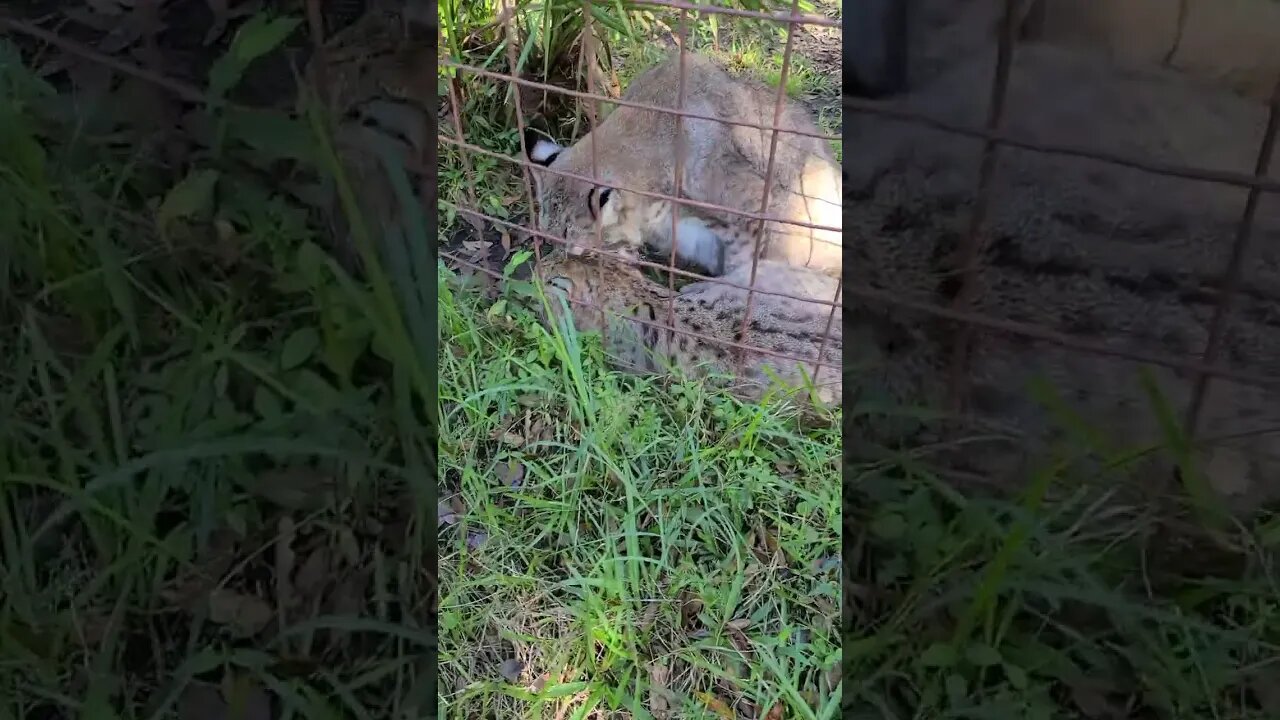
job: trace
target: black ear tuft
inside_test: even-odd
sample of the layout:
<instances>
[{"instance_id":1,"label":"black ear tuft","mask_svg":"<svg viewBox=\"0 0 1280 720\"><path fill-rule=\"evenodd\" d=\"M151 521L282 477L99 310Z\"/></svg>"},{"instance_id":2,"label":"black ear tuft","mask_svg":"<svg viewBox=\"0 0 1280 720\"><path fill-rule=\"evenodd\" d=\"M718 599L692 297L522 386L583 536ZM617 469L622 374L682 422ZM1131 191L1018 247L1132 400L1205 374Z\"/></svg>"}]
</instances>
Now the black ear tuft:
<instances>
[{"instance_id":1,"label":"black ear tuft","mask_svg":"<svg viewBox=\"0 0 1280 720\"><path fill-rule=\"evenodd\" d=\"M538 141L545 138L542 134L530 127L525 127L523 133L523 141L527 151L531 154Z\"/></svg>"},{"instance_id":2,"label":"black ear tuft","mask_svg":"<svg viewBox=\"0 0 1280 720\"><path fill-rule=\"evenodd\" d=\"M524 144L529 160L544 166L549 166L558 156L562 149L560 146L532 128L524 128Z\"/></svg>"}]
</instances>

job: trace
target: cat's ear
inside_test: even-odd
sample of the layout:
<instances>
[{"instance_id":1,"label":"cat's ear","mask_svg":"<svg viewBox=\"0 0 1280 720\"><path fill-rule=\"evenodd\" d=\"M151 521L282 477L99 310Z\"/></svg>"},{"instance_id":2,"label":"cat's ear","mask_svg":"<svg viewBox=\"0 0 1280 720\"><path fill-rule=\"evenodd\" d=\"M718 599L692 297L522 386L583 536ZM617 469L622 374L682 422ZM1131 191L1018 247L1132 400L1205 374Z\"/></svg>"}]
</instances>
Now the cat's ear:
<instances>
[{"instance_id":1,"label":"cat's ear","mask_svg":"<svg viewBox=\"0 0 1280 720\"><path fill-rule=\"evenodd\" d=\"M555 142L548 139L530 128L526 128L524 135L525 146L530 160L544 166L549 166L556 158L564 148Z\"/></svg>"}]
</instances>

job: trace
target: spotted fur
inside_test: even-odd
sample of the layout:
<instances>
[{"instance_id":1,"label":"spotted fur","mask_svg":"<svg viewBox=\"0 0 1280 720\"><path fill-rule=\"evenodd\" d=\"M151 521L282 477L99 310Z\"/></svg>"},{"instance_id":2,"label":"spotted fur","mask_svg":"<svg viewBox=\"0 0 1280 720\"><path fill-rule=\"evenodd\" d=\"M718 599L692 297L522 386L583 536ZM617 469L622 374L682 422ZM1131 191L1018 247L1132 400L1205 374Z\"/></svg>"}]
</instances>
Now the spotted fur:
<instances>
[{"instance_id":1,"label":"spotted fur","mask_svg":"<svg viewBox=\"0 0 1280 720\"><path fill-rule=\"evenodd\" d=\"M621 368L646 373L676 369L699 377L724 379L739 396L756 400L777 380L792 388L803 388L815 378L812 360L820 356L824 363L816 379L816 396L825 404L839 406L841 399L842 309L806 300L755 293L746 335L738 340L747 301L747 290L708 280L690 284L674 293L630 264L601 256L585 257L558 253L543 259L538 269L556 316L563 319L565 306L570 308L574 325L579 331L604 331L607 355ZM756 288L824 301L833 301L839 281L825 274L775 261L761 261ZM750 268L744 273L732 273L723 280L747 285ZM767 352L736 348L734 343ZM674 308L673 318L668 317L669 304ZM830 329L825 345L822 337Z\"/></svg>"}]
</instances>

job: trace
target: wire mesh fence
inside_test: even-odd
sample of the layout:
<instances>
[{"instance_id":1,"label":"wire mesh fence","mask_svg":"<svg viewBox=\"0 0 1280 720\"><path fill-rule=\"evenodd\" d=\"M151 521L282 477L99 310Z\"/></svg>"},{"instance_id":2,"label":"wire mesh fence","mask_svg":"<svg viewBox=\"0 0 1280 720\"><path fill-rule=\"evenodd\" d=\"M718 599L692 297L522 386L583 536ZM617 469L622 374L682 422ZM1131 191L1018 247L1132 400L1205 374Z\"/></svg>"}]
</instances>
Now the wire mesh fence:
<instances>
[{"instance_id":1,"label":"wire mesh fence","mask_svg":"<svg viewBox=\"0 0 1280 720\"><path fill-rule=\"evenodd\" d=\"M680 276L727 284L747 290L749 296L771 294L830 306L832 319L843 307L845 293L862 302L882 304L948 322L958 329L953 338L948 384L954 407L962 406L966 393L969 359L982 333L1010 335L1087 354L1113 357L1167 368L1190 378L1193 393L1182 413L1186 431L1194 436L1211 380L1219 378L1269 390L1280 390L1280 375L1243 372L1220 365L1223 346L1250 246L1260 199L1264 193L1280 194L1280 180L1270 177L1271 160L1280 126L1280 82L1271 99L1268 118L1251 174L1183 165L1082 146L1040 142L1006 133L1006 103L1022 4L1016 0L1004 0L997 40L997 59L991 80L985 124L980 127L967 126L952 120L845 95L842 105L845 113L867 113L983 141L967 229L958 253L959 290L950 305L907 298L857 283L843 282L835 298L825 301L755 288L757 249L748 286L690 273L675 266L674 249L667 265L639 261L639 265L667 270L669 279ZM973 307L987 242L986 218L994 200L992 188L999 154L1006 147L1035 153L1078 158L1159 175L1246 189L1248 193L1236 227L1232 247L1225 256L1205 342L1198 353L1190 357L1123 347L1039 325L978 313ZM682 32L691 11L769 20L788 27L782 62L782 76L772 124L708 117L684 110L655 107L523 79L516 70L516 43L508 42L509 73L498 73L442 56L441 66L509 83L517 104L516 112L523 144L525 115L519 105L519 86L567 95L594 105L600 102L760 129L771 133L775 147L779 133L794 132L778 126L795 27L804 24L838 27L840 21L798 13L798 3L793 2L790 13L766 13L659 0L651 4L680 10ZM806 226L791 219L767 216L768 197L762 198L759 212L753 213L679 197L679 173L677 169L676 192L671 195L617 185L638 194L681 206L743 217L760 225L767 220ZM456 97L451 97L453 137L441 136L441 141L460 150L521 165L530 208L535 200L526 173L535 166L527 160L490 151L465 141ZM513 224L475 209L449 203L457 212L515 229ZM529 234L564 246L569 240L524 227ZM595 173L590 177L537 169L607 186ZM507 39L515 40L514 13L506 12ZM814 358L789 358L822 366ZM661 329L677 332L670 320ZM773 171L772 146L767 174ZM701 337L710 343L724 343L712 337ZM743 329L750 320L750 299ZM681 63L687 49L681 44ZM839 139L819 134L822 139Z\"/></svg>"},{"instance_id":2,"label":"wire mesh fence","mask_svg":"<svg viewBox=\"0 0 1280 720\"><path fill-rule=\"evenodd\" d=\"M793 0L789 13L755 11L666 0L648 0L640 4L679 11L677 38L680 71L676 107L664 107L565 88L520 77L516 10L505 2L499 14L505 29L507 72L495 72L442 55L440 65L472 76L507 83L514 102L522 158L492 151L467 141L460 112L461 100L451 85L449 99L452 136L441 134L440 141L459 150L465 173L471 177L471 156L481 156L520 167L530 220L523 227L480 210L473 186L464 190L471 207L441 199L441 205L483 223L523 233L534 238L537 257L541 262L541 240L568 249L574 245L569 238L555 235L533 226L537 202L529 174L534 171L568 178L600 188L619 189L647 199L670 204L672 244L665 264L628 257L604 250L602 221L597 212L594 255L635 266L665 271L669 293L665 323L636 317L627 318L667 333L689 336L707 344L808 364L816 384L822 371L840 373L839 363L822 360L841 306L840 287L829 300L758 287L756 281L765 223L776 223L813 230L839 232L841 228L768 213L779 134L813 137L822 141L839 140L841 136L785 127L781 123L792 56L795 27L805 24L839 28L839 20L799 12L799 0ZM526 130L527 120L520 93L522 87L571 97L583 103L592 129L596 128L600 102L673 116L676 121L673 190L669 193L607 180L601 176L594 132L588 136L591 147L591 176L531 163ZM690 51L687 40L692 12L768 21L787 29L770 123L704 114L685 108L685 61ZM764 171L764 192L756 212L699 200L682 193L684 152L680 149L682 123L688 118L759 130L770 134L768 159ZM681 207L737 218L751 224L755 244L749 281L745 284L721 277L707 276L677 267ZM756 294L769 295L826 308L827 323L814 357L802 357L748 344L742 340L752 320ZM746 307L734 340L678 326L675 315L675 278L719 283L746 292ZM594 31L590 0L583 1L584 24L582 55L593 58ZM451 261L494 276L499 274L445 250L441 254ZM600 312L616 313L589 301L570 299L573 304ZM587 62L588 89L598 87L595 64Z\"/></svg>"},{"instance_id":3,"label":"wire mesh fence","mask_svg":"<svg viewBox=\"0 0 1280 720\"><path fill-rule=\"evenodd\" d=\"M969 360L978 337L983 332L999 333L1052 344L1087 354L1105 355L1168 368L1190 377L1193 392L1183 414L1185 433L1196 434L1211 379L1218 378L1268 389L1280 389L1280 376L1241 372L1219 365L1234 302L1240 289L1242 271L1253 240L1255 219L1262 193L1280 193L1280 182L1268 176L1280 120L1280 82L1272 95L1267 123L1256 152L1252 174L1185 166L1081 146L1036 142L1001 131L1008 121L1006 106L1023 2L1004 0L998 32L996 60L988 92L986 123L981 127L965 127L947 118L926 115L852 97L843 98L846 113L871 113L891 120L917 124L947 133L981 140L983 145L971 212L956 267L961 276L959 289L950 305L912 302L851 283L845 292L858 300L884 303L955 323L959 330L954 337L948 381L953 408L962 406L969 374ZM1003 148L1017 148L1034 153L1081 158L1149 173L1248 189L1248 194L1236 227L1231 249L1224 257L1206 339L1196 358L1120 347L1038 325L973 312L988 236L986 221L993 202L993 178L997 171L997 158Z\"/></svg>"}]
</instances>

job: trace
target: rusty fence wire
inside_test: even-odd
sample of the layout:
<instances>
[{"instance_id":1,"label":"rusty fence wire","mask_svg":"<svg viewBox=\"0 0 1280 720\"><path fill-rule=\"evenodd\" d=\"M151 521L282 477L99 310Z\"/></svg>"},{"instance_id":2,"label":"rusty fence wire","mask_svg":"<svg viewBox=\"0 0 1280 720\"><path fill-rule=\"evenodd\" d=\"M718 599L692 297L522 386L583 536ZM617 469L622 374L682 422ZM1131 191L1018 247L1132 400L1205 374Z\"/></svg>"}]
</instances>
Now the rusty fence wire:
<instances>
[{"instance_id":1,"label":"rusty fence wire","mask_svg":"<svg viewBox=\"0 0 1280 720\"><path fill-rule=\"evenodd\" d=\"M865 113L984 141L967 233L959 249L961 286L951 306L908 299L882 290L850 283L828 302L754 288L759 249L752 265L751 284L744 286L683 271L674 266L674 253L667 265L640 261L639 265L665 269L671 274L728 284L748 291L748 314L743 323L744 330L750 318L750 298L757 294L776 295L831 306L831 319L843 305L842 294L947 321L959 327L952 350L949 384L954 405L959 406L967 386L969 360L975 340L982 332L1017 336L1083 353L1114 357L1164 367L1192 377L1193 395L1183 414L1187 433L1195 435L1210 382L1217 378L1280 391L1280 376L1239 372L1217 365L1253 234L1254 220L1262 192L1280 194L1280 181L1269 177L1271 160L1280 128L1280 82L1276 87L1252 174L1184 166L1080 146L1035 142L1002 131L1014 49L1017 41L1018 0L1005 0L997 41L997 60L990 87L986 123L981 127L966 126L942 118L845 95L842 104L844 112ZM973 310L985 243L985 229L999 153L1003 146L1037 153L1080 158L1160 175L1244 188L1249 192L1225 266L1206 341L1198 359L1112 346L1038 325L990 316ZM798 13L798 2L793 1L790 13L767 13L691 4L672 0L649 0L648 4L681 10L681 36L689 11L769 20L788 25L779 88L772 124L712 118L683 110L656 107L562 88L517 77L514 42L508 44L509 73L498 73L442 56L441 66L508 83L516 100L523 152L524 120L517 87L522 86L590 101L592 120L598 101L770 131L773 135L767 175L771 174L778 133L811 134L778 128L796 25L840 26L838 20ZM768 196L762 198L759 212L753 213L677 197L673 196L618 185L637 194L685 206L742 216L762 224L766 220L819 229L831 229L766 215ZM534 165L527 160L499 154L466 142L458 114L458 97L450 95L454 137L441 136L440 141L464 151L522 165L531 211L535 204L527 173ZM564 245L568 241L442 200L458 212ZM514 14L503 2L508 39L515 39ZM537 169L603 185L599 179L541 168ZM821 353L818 358L788 358L822 366ZM650 323L662 329L676 332L669 314L667 324ZM703 336L708 342L744 347ZM823 140L841 138L818 134ZM682 71L685 47L681 42ZM757 347L750 350L775 355ZM454 255L453 261L470 264Z\"/></svg>"},{"instance_id":2,"label":"rusty fence wire","mask_svg":"<svg viewBox=\"0 0 1280 720\"><path fill-rule=\"evenodd\" d=\"M998 34L997 57L991 84L986 122L983 128L965 127L941 118L887 107L847 95L843 100L845 112L863 112L984 141L970 222L960 250L961 285L951 307L908 301L874 289L849 286L848 293L859 299L885 303L956 323L959 327L952 352L949 382L954 409L960 406L967 388L969 359L976 334L984 330L1049 343L1080 352L1116 357L1164 367L1191 375L1193 382L1192 396L1184 412L1185 433L1195 438L1209 385L1215 377L1269 389L1280 389L1280 376L1237 372L1217 365L1251 241L1260 197L1263 192L1280 194L1280 181L1269 177L1271 160L1280 128L1280 81L1276 84L1270 103L1270 112L1251 175L1184 166L1070 145L1033 142L1001 132L1018 28L1020 0L1005 0ZM997 158L1002 145L1032 152L1082 158L1160 175L1245 188L1248 194L1225 267L1205 343L1198 360L1116 347L1031 324L992 317L972 311L986 238L985 223L990 205Z\"/></svg>"},{"instance_id":3,"label":"rusty fence wire","mask_svg":"<svg viewBox=\"0 0 1280 720\"><path fill-rule=\"evenodd\" d=\"M786 133L831 141L842 137L780 127L797 25L840 27L840 20L799 13L799 0L792 0L789 13L752 11L667 0L645 0L642 4L678 10L679 81L676 108L659 107L560 87L519 77L516 13L509 0L503 0L499 14L506 40L507 72L497 72L442 55L438 63L457 72L507 83L515 105L521 157L513 157L467 142L460 114L461 103L452 84L448 88L452 137L441 132L439 142L458 148L466 177L475 178L469 155L482 156L520 166L529 212L527 228L480 211L473 183L465 189L470 207L440 199L439 204L471 218L567 247L571 242L533 227L537 204L529 173L534 170L612 188L669 203L672 208L671 228L673 243L666 264L628 258L602 250L600 217L596 216L596 255L667 272L669 297L665 323L633 317L627 319L671 333L685 335L741 352L751 352L811 365L813 382L817 383L824 367L840 373L840 363L823 360L837 312L841 307L841 287L830 300L756 288L756 278L765 221L819 230L840 231L836 228L768 214L769 191L774 172L774 162L779 134ZM583 100L590 127L595 128L601 102L671 115L676 118L674 183L672 194L607 182L600 178L594 132L590 134L592 175L586 176L536 165L527 159L525 112L521 100L521 86ZM758 19L786 25L787 30L771 123L767 124L704 115L684 109L689 12L722 14L727 16ZM770 132L770 147L758 213L680 197L683 167L681 127L685 117ZM676 267L677 227L682 206L740 217L753 224L755 245L749 284L744 285L721 278L703 276ZM830 308L816 357L797 357L742 342L750 323L756 294L772 295ZM744 318L733 341L677 327L674 304L676 276L721 284L747 291ZM593 59L595 38L590 0L583 0L583 56ZM501 274L443 250L440 255L457 264L498 278ZM596 63L588 61L587 89L598 88ZM572 303L603 313L617 314L594 303L573 299ZM540 261L539 242L535 242L535 251Z\"/></svg>"}]
</instances>

